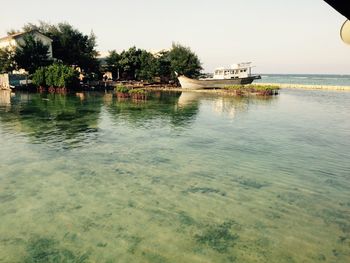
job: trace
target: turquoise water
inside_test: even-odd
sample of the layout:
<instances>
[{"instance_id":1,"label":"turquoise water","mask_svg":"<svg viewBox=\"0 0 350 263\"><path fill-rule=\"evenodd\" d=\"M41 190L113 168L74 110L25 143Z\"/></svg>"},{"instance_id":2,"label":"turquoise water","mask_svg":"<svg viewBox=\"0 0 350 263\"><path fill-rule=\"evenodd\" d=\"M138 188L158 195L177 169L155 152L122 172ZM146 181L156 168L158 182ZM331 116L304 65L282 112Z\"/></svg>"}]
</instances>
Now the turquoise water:
<instances>
[{"instance_id":1,"label":"turquoise water","mask_svg":"<svg viewBox=\"0 0 350 263\"><path fill-rule=\"evenodd\" d=\"M334 75L300 74L261 74L262 78L261 80L257 80L256 82L271 83L295 84L312 85L319 85L323 86L327 85L334 86L350 86L350 75Z\"/></svg>"},{"instance_id":2,"label":"turquoise water","mask_svg":"<svg viewBox=\"0 0 350 263\"><path fill-rule=\"evenodd\" d=\"M240 98L198 93L155 93L146 101L119 100L108 93L80 93L69 95L53 95L0 92L0 262L350 262L350 92L282 90L280 95L270 98Z\"/></svg>"}]
</instances>

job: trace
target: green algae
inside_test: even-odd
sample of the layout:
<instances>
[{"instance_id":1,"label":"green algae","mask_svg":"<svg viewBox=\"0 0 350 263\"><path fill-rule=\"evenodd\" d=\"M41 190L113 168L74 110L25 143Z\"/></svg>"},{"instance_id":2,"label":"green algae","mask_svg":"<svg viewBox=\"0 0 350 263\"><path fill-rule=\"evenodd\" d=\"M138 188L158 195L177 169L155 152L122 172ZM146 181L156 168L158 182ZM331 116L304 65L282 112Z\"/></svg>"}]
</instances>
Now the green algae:
<instances>
[{"instance_id":1,"label":"green algae","mask_svg":"<svg viewBox=\"0 0 350 263\"><path fill-rule=\"evenodd\" d=\"M109 243L99 242L98 242L96 246L102 248L106 247L108 244Z\"/></svg>"},{"instance_id":2,"label":"green algae","mask_svg":"<svg viewBox=\"0 0 350 263\"><path fill-rule=\"evenodd\" d=\"M181 224L182 225L191 226L196 224L196 221L190 216L186 213L186 212L182 211L178 213L178 218Z\"/></svg>"},{"instance_id":3,"label":"green algae","mask_svg":"<svg viewBox=\"0 0 350 263\"><path fill-rule=\"evenodd\" d=\"M13 193L4 193L0 194L0 202L8 202L12 201L16 199L16 195Z\"/></svg>"},{"instance_id":4,"label":"green algae","mask_svg":"<svg viewBox=\"0 0 350 263\"><path fill-rule=\"evenodd\" d=\"M269 186L270 184L266 182L262 182L254 179L239 177L241 178L234 179L235 182L239 182L238 183L246 188L261 189L261 188Z\"/></svg>"},{"instance_id":5,"label":"green algae","mask_svg":"<svg viewBox=\"0 0 350 263\"><path fill-rule=\"evenodd\" d=\"M323 209L319 214L319 216L323 219L325 223L330 224L334 224L338 226L341 231L345 234L349 234L350 236L350 214L347 210L335 209L331 209L327 208L329 209Z\"/></svg>"},{"instance_id":6,"label":"green algae","mask_svg":"<svg viewBox=\"0 0 350 263\"><path fill-rule=\"evenodd\" d=\"M75 253L70 250L61 247L58 241L48 238L35 238L30 240L26 247L27 255L23 262L28 263L66 263L64 262L71 263L82 263L87 262L89 257L88 253Z\"/></svg>"},{"instance_id":7,"label":"green algae","mask_svg":"<svg viewBox=\"0 0 350 263\"><path fill-rule=\"evenodd\" d=\"M205 230L201 233L195 235L195 239L199 244L207 246L216 251L220 253L225 253L231 248L235 246L240 236L236 233L232 233L232 228L236 223L233 221L227 221L223 223L215 225L211 225Z\"/></svg>"},{"instance_id":8,"label":"green algae","mask_svg":"<svg viewBox=\"0 0 350 263\"><path fill-rule=\"evenodd\" d=\"M218 194L222 196L226 196L226 192L221 191L221 190L209 187L190 187L183 192L188 193L194 193L209 194L213 193L214 194Z\"/></svg>"},{"instance_id":9,"label":"green algae","mask_svg":"<svg viewBox=\"0 0 350 263\"><path fill-rule=\"evenodd\" d=\"M159 254L152 252L147 252L143 251L142 254L143 258L147 260L146 262L155 263L165 263L170 262L168 259L163 256Z\"/></svg>"},{"instance_id":10,"label":"green algae","mask_svg":"<svg viewBox=\"0 0 350 263\"><path fill-rule=\"evenodd\" d=\"M130 236L126 239L128 240L130 245L129 244L128 252L134 254L137 249L139 245L142 241L142 238L138 236Z\"/></svg>"}]
</instances>

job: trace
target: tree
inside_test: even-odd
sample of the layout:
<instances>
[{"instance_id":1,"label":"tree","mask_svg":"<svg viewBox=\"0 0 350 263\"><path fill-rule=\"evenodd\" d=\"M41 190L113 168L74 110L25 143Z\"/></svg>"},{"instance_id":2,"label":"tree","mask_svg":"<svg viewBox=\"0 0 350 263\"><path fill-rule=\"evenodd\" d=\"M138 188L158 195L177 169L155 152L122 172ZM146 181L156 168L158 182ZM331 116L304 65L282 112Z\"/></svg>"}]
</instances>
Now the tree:
<instances>
[{"instance_id":1,"label":"tree","mask_svg":"<svg viewBox=\"0 0 350 263\"><path fill-rule=\"evenodd\" d=\"M34 85L41 87L45 87L46 85L46 69L45 67L41 67L37 69L32 76L32 81Z\"/></svg>"},{"instance_id":2,"label":"tree","mask_svg":"<svg viewBox=\"0 0 350 263\"><path fill-rule=\"evenodd\" d=\"M140 67L136 71L137 80L140 80L153 81L155 76L157 76L158 72L158 65L157 60L154 56L154 55L149 52L145 51L147 50L142 50L140 56L139 55Z\"/></svg>"},{"instance_id":3,"label":"tree","mask_svg":"<svg viewBox=\"0 0 350 263\"><path fill-rule=\"evenodd\" d=\"M0 73L3 72L8 72L12 71L15 67L14 58L14 52L10 50L12 49L6 48L2 48L4 49L0 49Z\"/></svg>"},{"instance_id":4,"label":"tree","mask_svg":"<svg viewBox=\"0 0 350 263\"><path fill-rule=\"evenodd\" d=\"M141 63L140 58L142 51L141 49L137 49L135 46L130 48L126 52L124 49L120 55L120 67L122 75L123 78L126 79L130 80L134 80L137 78L136 74L137 72L140 68Z\"/></svg>"},{"instance_id":5,"label":"tree","mask_svg":"<svg viewBox=\"0 0 350 263\"><path fill-rule=\"evenodd\" d=\"M19 30L11 29L8 31L7 32L7 33L8 36L19 33L21 32Z\"/></svg>"},{"instance_id":6,"label":"tree","mask_svg":"<svg viewBox=\"0 0 350 263\"><path fill-rule=\"evenodd\" d=\"M78 83L78 72L71 67L63 64L56 63L46 67L41 67L37 69L33 75L32 79L34 84L38 86L49 87L64 87L75 88Z\"/></svg>"},{"instance_id":7,"label":"tree","mask_svg":"<svg viewBox=\"0 0 350 263\"><path fill-rule=\"evenodd\" d=\"M23 30L27 32L33 30L37 30L52 39L53 57L59 60L66 65L76 65L88 73L95 72L95 73L99 71L99 63L97 59L98 53L96 50L96 38L94 34L86 35L67 23L60 23L57 25L53 25L41 21L38 25L29 23L23 27Z\"/></svg>"},{"instance_id":8,"label":"tree","mask_svg":"<svg viewBox=\"0 0 350 263\"><path fill-rule=\"evenodd\" d=\"M176 71L180 74L185 75L189 77L195 78L199 76L202 69L201 63L197 55L193 52L191 50L189 47L181 46L183 45L173 43L172 48L169 53L167 53L168 58L170 62L172 72L171 72L173 79L175 76L174 72Z\"/></svg>"},{"instance_id":9,"label":"tree","mask_svg":"<svg viewBox=\"0 0 350 263\"><path fill-rule=\"evenodd\" d=\"M159 53L159 57L157 59L157 74L160 78L162 83L163 82L169 82L170 78L171 80L172 71L171 67L171 63L168 53L169 55L169 51L162 51Z\"/></svg>"},{"instance_id":10,"label":"tree","mask_svg":"<svg viewBox=\"0 0 350 263\"><path fill-rule=\"evenodd\" d=\"M107 58L106 57L107 69L108 71L112 72L113 76L119 78L120 65L120 61L121 57L114 49L113 51L109 51L109 54Z\"/></svg>"},{"instance_id":11,"label":"tree","mask_svg":"<svg viewBox=\"0 0 350 263\"><path fill-rule=\"evenodd\" d=\"M45 66L49 64L49 47L45 45L40 41L36 40L32 34L30 34L24 37L24 43L19 45L16 49L14 57L17 67L22 68L26 70L30 73L36 72L34 71L41 66Z\"/></svg>"}]
</instances>

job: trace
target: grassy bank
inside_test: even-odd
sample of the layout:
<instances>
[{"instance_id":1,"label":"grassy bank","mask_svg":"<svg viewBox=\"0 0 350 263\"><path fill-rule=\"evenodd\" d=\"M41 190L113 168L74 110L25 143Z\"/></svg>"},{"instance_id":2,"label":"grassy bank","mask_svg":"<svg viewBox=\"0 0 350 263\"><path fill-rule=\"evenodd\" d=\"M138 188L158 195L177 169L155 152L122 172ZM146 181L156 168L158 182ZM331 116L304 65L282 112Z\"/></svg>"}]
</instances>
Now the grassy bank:
<instances>
[{"instance_id":1,"label":"grassy bank","mask_svg":"<svg viewBox=\"0 0 350 263\"><path fill-rule=\"evenodd\" d=\"M286 88L305 89L310 89L329 90L335 90L346 91L350 91L350 86L344 86L326 85L319 85L301 84L297 84L279 83L259 83L257 84L251 84L254 86L271 86L276 85L280 87L281 88Z\"/></svg>"},{"instance_id":2,"label":"grassy bank","mask_svg":"<svg viewBox=\"0 0 350 263\"><path fill-rule=\"evenodd\" d=\"M224 88L223 90L234 93L236 95L274 95L278 94L279 87L275 85L232 85L234 86L229 86Z\"/></svg>"}]
</instances>

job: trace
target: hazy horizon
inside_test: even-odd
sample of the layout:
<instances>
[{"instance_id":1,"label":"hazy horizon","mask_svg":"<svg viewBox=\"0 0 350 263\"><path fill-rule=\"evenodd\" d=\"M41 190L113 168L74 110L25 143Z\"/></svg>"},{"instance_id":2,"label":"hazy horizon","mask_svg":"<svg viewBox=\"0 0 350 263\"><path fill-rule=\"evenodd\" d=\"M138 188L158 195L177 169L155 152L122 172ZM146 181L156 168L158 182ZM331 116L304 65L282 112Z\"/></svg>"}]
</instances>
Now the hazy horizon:
<instances>
[{"instance_id":1,"label":"hazy horizon","mask_svg":"<svg viewBox=\"0 0 350 263\"><path fill-rule=\"evenodd\" d=\"M306 3L301 0L283 2L275 0L260 1L256 0L246 1L231 1L225 0L215 4L211 1L180 0L175 2L168 2L157 0L127 2L123 1L106 1L92 2L79 0L72 2L65 0L58 2L50 2L39 0L25 2L14 0L15 1L2 3L3 10L12 10L14 6L22 6L15 12L3 13L0 19L0 33L2 37L10 29L19 29L26 23L36 23L40 20L52 23L67 22L86 34L93 31L97 37L98 51L105 52L115 49L119 52L132 46L154 51L170 48L173 41L190 47L200 57L205 72L212 72L214 68L221 66L228 66L234 63L252 61L256 67L253 71L266 74L350 74L350 47L343 43L339 36L339 30L345 18L321 0L310 0Z\"/></svg>"}]
</instances>

